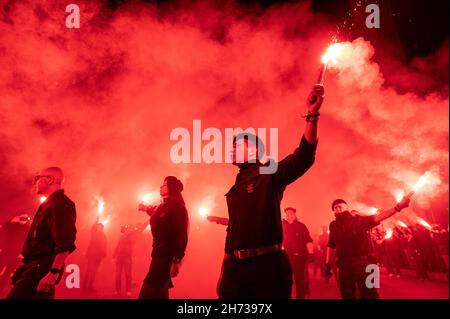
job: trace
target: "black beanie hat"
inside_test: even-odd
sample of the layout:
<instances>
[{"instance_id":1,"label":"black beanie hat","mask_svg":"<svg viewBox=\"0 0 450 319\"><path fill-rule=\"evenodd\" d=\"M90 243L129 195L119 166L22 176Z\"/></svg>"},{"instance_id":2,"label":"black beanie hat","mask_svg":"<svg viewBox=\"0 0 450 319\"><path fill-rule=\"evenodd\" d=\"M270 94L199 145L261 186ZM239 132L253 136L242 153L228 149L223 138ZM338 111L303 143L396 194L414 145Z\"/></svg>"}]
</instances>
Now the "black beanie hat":
<instances>
[{"instance_id":1,"label":"black beanie hat","mask_svg":"<svg viewBox=\"0 0 450 319\"><path fill-rule=\"evenodd\" d=\"M333 212L334 208L334 206L338 204L343 203L347 205L347 202L345 200L341 199L338 199L334 200L331 206Z\"/></svg>"},{"instance_id":2,"label":"black beanie hat","mask_svg":"<svg viewBox=\"0 0 450 319\"><path fill-rule=\"evenodd\" d=\"M247 141L249 140L255 143L258 150L258 159L262 158L264 154L265 150L265 146L263 142L257 135L247 132L242 132L233 137L233 144L235 144L237 140L243 139Z\"/></svg>"},{"instance_id":3,"label":"black beanie hat","mask_svg":"<svg viewBox=\"0 0 450 319\"><path fill-rule=\"evenodd\" d=\"M174 176L167 176L165 179L166 183L167 181L168 190L170 194L179 193L181 193L183 190L183 185L181 181Z\"/></svg>"}]
</instances>

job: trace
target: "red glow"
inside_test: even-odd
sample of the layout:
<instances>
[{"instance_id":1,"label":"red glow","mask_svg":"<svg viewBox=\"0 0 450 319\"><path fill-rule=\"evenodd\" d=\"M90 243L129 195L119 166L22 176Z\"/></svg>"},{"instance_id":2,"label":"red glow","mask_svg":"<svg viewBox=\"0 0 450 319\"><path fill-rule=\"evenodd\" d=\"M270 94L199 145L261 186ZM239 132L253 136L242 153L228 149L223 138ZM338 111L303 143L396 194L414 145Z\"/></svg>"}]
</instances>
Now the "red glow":
<instances>
[{"instance_id":1,"label":"red glow","mask_svg":"<svg viewBox=\"0 0 450 319\"><path fill-rule=\"evenodd\" d=\"M417 217L417 222L421 225L430 230L432 229L432 226L426 221L422 218L421 217Z\"/></svg>"},{"instance_id":2,"label":"red glow","mask_svg":"<svg viewBox=\"0 0 450 319\"><path fill-rule=\"evenodd\" d=\"M98 215L101 216L103 215L105 204L104 200L101 198L98 199L97 207Z\"/></svg>"},{"instance_id":3,"label":"red glow","mask_svg":"<svg viewBox=\"0 0 450 319\"><path fill-rule=\"evenodd\" d=\"M397 221L397 225L401 227L406 228L408 227L407 224L406 224L402 221Z\"/></svg>"},{"instance_id":4,"label":"red glow","mask_svg":"<svg viewBox=\"0 0 450 319\"><path fill-rule=\"evenodd\" d=\"M324 55L322 56L321 61L322 63L327 64L331 62L331 63L336 64L337 62L338 57L342 54L343 49L343 45L340 43L335 43L330 46L329 47Z\"/></svg>"},{"instance_id":5,"label":"red glow","mask_svg":"<svg viewBox=\"0 0 450 319\"><path fill-rule=\"evenodd\" d=\"M393 234L393 229L389 228L387 229L386 230L386 235L385 233L384 239L388 239L392 238Z\"/></svg>"},{"instance_id":6,"label":"red glow","mask_svg":"<svg viewBox=\"0 0 450 319\"><path fill-rule=\"evenodd\" d=\"M209 213L209 209L205 207L200 207L198 210L198 212L201 217L201 218L205 219L207 218Z\"/></svg>"},{"instance_id":7,"label":"red glow","mask_svg":"<svg viewBox=\"0 0 450 319\"><path fill-rule=\"evenodd\" d=\"M332 68L325 84L325 100L320 121L317 158L313 168L298 181L289 185L283 195L282 205L297 208L299 218L310 230L319 229L333 220L330 203L335 195L346 199L352 209L373 214L376 209L363 205L360 210L353 205L358 202L389 209L405 195L403 191L391 193L396 189L412 190L422 172L431 171L441 182L432 177L422 186L408 209L399 214L410 225L415 224L415 213L427 211L427 195L433 195L433 204L448 206L448 41L430 55L395 61L395 67L387 71L384 65L395 58L380 50L376 51L366 37L334 44L324 51L336 26L311 9L310 1L285 2L250 13L236 1L231 5L215 6L222 1L194 1L188 6L174 4L160 9L155 1L78 1L82 14L81 28L73 31L64 27L64 2L40 1L10 1L1 9L0 106L2 168L0 172L2 212L2 222L21 210L33 215L40 198L31 194L25 180L43 165L59 165L65 170L65 193L75 202L77 209L77 249L67 262L80 265L83 274L92 221L98 216L108 234L108 255L98 275L98 290L107 297L113 288L115 265L110 258L120 236L120 225L148 222L148 214L136 210L137 202L153 205L162 199L157 188L167 175L175 175L184 182L183 196L191 218L188 251L170 298L216 298L216 285L222 260L226 227L212 227L204 220L209 214L229 217L225 197L239 169L231 164L173 164L169 156L171 130L177 127L190 129L194 118L221 131L229 127L279 128L279 158L288 155L298 146L305 123L299 116L308 113L304 102L316 75L320 56ZM133 281L141 283L148 269L153 238L147 233L137 241L133 266ZM65 289L62 281L59 296L72 297L82 289ZM113 10L106 3L123 2ZM446 83L442 84L435 78L446 76ZM101 194L103 205L95 197Z\"/></svg>"},{"instance_id":8,"label":"red glow","mask_svg":"<svg viewBox=\"0 0 450 319\"><path fill-rule=\"evenodd\" d=\"M155 190L148 192L141 196L141 202L145 204L146 205L153 205L157 203L160 199L160 195L159 191Z\"/></svg>"}]
</instances>

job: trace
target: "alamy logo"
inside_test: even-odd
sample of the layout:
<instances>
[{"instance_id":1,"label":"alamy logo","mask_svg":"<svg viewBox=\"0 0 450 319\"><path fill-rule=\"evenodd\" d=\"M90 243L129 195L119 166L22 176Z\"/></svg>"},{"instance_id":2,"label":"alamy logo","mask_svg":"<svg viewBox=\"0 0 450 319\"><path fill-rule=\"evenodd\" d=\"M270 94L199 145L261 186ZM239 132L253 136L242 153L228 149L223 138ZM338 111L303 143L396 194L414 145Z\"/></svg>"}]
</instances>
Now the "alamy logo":
<instances>
[{"instance_id":1,"label":"alamy logo","mask_svg":"<svg viewBox=\"0 0 450 319\"><path fill-rule=\"evenodd\" d=\"M79 29L80 27L80 10L78 5L74 4L70 4L66 6L66 13L70 13L66 18L65 24L67 28L72 29Z\"/></svg>"},{"instance_id":2,"label":"alamy logo","mask_svg":"<svg viewBox=\"0 0 450 319\"><path fill-rule=\"evenodd\" d=\"M380 270L378 265L374 264L369 264L368 266L367 264L365 271L370 274L366 277L366 279L365 283L367 288L372 289L376 288L380 288Z\"/></svg>"},{"instance_id":3,"label":"alamy logo","mask_svg":"<svg viewBox=\"0 0 450 319\"><path fill-rule=\"evenodd\" d=\"M269 160L268 164L260 167L260 174L271 174L275 173L277 169L278 151L278 128L269 128L269 135L266 128L248 128L244 130L241 128L225 128L223 135L221 130L213 127L209 127L202 131L201 120L193 120L192 134L188 129L179 127L172 130L170 136L170 141L177 141L172 147L170 151L170 157L172 162L176 164L183 163L204 163L208 164L215 163L232 163L233 139L237 135L241 136L246 135L248 139L256 144L256 135L261 145L258 146L260 154L258 158L261 163L265 163ZM255 157L248 162L256 162L256 156L254 153ZM235 152L243 152L243 150L238 150ZM202 142L207 142L204 146Z\"/></svg>"},{"instance_id":4,"label":"alamy logo","mask_svg":"<svg viewBox=\"0 0 450 319\"><path fill-rule=\"evenodd\" d=\"M366 13L370 13L366 18L365 22L366 26L366 27L370 29L375 28L379 29L380 27L380 9L378 5L376 4L368 4L366 8Z\"/></svg>"},{"instance_id":5,"label":"alamy logo","mask_svg":"<svg viewBox=\"0 0 450 319\"><path fill-rule=\"evenodd\" d=\"M71 289L76 288L80 288L80 269L78 265L74 264L70 264L66 266L65 271L67 273L69 273L66 278L65 280L65 284L67 288Z\"/></svg>"}]
</instances>

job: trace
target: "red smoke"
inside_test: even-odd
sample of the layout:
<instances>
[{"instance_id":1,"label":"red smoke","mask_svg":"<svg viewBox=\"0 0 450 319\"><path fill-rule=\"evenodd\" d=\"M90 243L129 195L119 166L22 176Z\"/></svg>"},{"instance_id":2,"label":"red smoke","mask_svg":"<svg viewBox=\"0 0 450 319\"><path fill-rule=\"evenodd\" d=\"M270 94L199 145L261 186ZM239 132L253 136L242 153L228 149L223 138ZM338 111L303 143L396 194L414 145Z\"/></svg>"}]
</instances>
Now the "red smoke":
<instances>
[{"instance_id":1,"label":"red smoke","mask_svg":"<svg viewBox=\"0 0 450 319\"><path fill-rule=\"evenodd\" d=\"M105 199L104 214L111 217L106 229L111 253L117 241L120 224L141 222L147 218L136 209L144 193L157 189L166 175L177 175L185 184L184 196L191 215L190 239L186 260L172 293L173 297L214 297L224 245L225 227L209 223L196 213L205 202L213 215L227 216L224 195L234 181L236 168L229 164L172 164L168 155L174 142L169 140L171 129L178 127L192 128L193 119L200 119L204 127L279 128L279 158L284 157L298 145L303 129L306 97L317 76L321 56L331 40L330 33L335 27L309 9L309 3L278 5L265 10L229 2L221 5L202 1L186 6L167 5L162 7L134 2L112 11L93 1L76 1L81 10L81 28L77 30L65 28L65 4L60 1L22 1L2 5L0 23L0 121L2 128L0 140L1 221L21 211L34 212L39 200L30 192L31 175L42 167L58 165L66 172L66 192L77 204L78 248L69 261L83 266L90 227L96 216L98 197ZM351 62L327 73L325 79L326 97L320 122L320 139L316 163L306 175L287 189L282 206L297 206L298 216L315 233L334 218L330 208L331 201L339 196L352 203L383 208L394 205L393 189L406 189L424 172L431 169L439 175L442 183L414 197L410 214L424 214L434 205L448 208L448 41L433 56L413 60L408 66L392 60L382 72L372 58L386 59L361 37L351 43ZM142 244L137 245L134 280L139 286L148 265L151 239L147 234ZM113 291L113 262L108 258L98 279L101 289Z\"/></svg>"}]
</instances>

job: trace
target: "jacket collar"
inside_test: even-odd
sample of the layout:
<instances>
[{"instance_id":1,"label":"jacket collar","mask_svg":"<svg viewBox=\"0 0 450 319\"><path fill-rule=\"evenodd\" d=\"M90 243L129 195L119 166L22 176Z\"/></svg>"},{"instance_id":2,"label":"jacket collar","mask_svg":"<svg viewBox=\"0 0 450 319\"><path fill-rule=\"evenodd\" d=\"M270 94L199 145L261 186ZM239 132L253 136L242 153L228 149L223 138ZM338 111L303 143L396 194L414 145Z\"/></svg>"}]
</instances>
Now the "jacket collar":
<instances>
[{"instance_id":1,"label":"jacket collar","mask_svg":"<svg viewBox=\"0 0 450 319\"><path fill-rule=\"evenodd\" d=\"M56 198L62 196L60 195L64 195L64 189L60 189L56 191L49 195L49 196L46 201L50 201Z\"/></svg>"},{"instance_id":2,"label":"jacket collar","mask_svg":"<svg viewBox=\"0 0 450 319\"><path fill-rule=\"evenodd\" d=\"M343 211L345 212L335 214L336 220L338 221L342 221L352 217L351 213L348 211Z\"/></svg>"}]
</instances>

